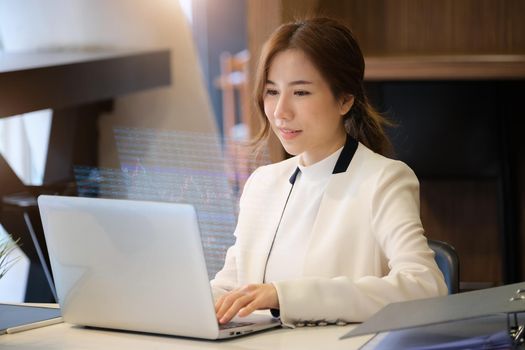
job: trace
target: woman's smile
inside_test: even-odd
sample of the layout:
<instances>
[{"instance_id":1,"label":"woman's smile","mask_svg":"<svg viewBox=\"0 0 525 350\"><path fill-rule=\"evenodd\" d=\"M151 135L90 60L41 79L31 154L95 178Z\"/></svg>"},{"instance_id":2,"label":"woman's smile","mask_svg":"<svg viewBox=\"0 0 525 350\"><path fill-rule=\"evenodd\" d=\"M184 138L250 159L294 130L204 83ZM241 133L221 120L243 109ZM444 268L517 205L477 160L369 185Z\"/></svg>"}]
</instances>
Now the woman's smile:
<instances>
[{"instance_id":1,"label":"woman's smile","mask_svg":"<svg viewBox=\"0 0 525 350\"><path fill-rule=\"evenodd\" d=\"M280 133L282 138L286 140L292 140L297 137L302 133L302 130L297 130L285 128L280 128L278 129Z\"/></svg>"}]
</instances>

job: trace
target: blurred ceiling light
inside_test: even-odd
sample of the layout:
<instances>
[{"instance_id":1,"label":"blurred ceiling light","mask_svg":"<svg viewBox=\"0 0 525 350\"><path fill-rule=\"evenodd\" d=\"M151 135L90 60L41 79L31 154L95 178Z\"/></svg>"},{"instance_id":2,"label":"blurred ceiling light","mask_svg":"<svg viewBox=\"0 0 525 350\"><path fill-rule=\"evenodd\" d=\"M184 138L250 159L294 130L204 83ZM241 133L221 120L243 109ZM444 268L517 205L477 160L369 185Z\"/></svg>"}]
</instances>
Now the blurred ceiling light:
<instances>
[{"instance_id":1,"label":"blurred ceiling light","mask_svg":"<svg viewBox=\"0 0 525 350\"><path fill-rule=\"evenodd\" d=\"M192 22L193 17L192 16L192 0L178 0L183 12L185 15L189 23L191 24Z\"/></svg>"}]
</instances>

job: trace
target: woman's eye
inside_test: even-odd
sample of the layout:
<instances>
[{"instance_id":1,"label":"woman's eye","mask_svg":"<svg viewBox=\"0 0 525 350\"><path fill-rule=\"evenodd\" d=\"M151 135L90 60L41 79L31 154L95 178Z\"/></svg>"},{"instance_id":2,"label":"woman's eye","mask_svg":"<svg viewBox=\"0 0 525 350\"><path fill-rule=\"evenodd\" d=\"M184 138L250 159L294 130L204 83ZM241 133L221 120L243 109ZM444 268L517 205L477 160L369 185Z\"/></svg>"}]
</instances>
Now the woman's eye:
<instances>
[{"instance_id":1,"label":"woman's eye","mask_svg":"<svg viewBox=\"0 0 525 350\"><path fill-rule=\"evenodd\" d=\"M278 94L277 90L273 89L267 89L266 91L266 95L273 96L277 95Z\"/></svg>"},{"instance_id":2,"label":"woman's eye","mask_svg":"<svg viewBox=\"0 0 525 350\"><path fill-rule=\"evenodd\" d=\"M295 95L300 96L305 96L310 94L310 92L308 91L302 90L298 90L294 92Z\"/></svg>"}]
</instances>

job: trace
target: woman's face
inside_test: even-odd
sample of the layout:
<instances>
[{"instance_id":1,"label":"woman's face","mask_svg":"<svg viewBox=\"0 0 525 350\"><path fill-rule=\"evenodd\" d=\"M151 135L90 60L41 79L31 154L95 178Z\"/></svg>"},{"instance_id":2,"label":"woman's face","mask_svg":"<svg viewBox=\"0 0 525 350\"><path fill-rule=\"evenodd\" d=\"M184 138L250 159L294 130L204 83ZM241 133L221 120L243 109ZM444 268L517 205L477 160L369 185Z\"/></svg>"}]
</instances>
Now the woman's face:
<instances>
[{"instance_id":1,"label":"woman's face","mask_svg":"<svg viewBox=\"0 0 525 350\"><path fill-rule=\"evenodd\" d=\"M329 85L302 51L295 49L289 49L279 53L274 57L269 69L264 96L264 110L273 130L287 152L293 155L301 155L301 163L306 166L313 164L325 158L344 145L346 137L343 122L343 117L350 109L353 103L353 98L350 94L347 98L336 99L333 95Z\"/></svg>"}]
</instances>

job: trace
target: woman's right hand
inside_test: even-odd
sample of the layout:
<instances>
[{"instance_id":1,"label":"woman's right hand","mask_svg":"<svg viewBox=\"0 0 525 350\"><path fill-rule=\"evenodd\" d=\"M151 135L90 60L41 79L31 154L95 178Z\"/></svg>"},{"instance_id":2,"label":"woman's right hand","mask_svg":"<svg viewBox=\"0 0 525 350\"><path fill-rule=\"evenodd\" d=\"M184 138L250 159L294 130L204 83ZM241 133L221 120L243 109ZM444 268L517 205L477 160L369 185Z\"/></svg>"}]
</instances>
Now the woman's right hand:
<instances>
[{"instance_id":1,"label":"woman's right hand","mask_svg":"<svg viewBox=\"0 0 525 350\"><path fill-rule=\"evenodd\" d=\"M228 323L231 319L237 315L241 317L247 316L256 310L267 309L279 309L279 304L277 292L273 284L265 284L251 284L243 286L225 294L218 299L215 305L215 309L218 321L222 324Z\"/></svg>"}]
</instances>

